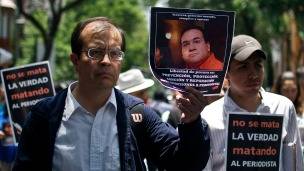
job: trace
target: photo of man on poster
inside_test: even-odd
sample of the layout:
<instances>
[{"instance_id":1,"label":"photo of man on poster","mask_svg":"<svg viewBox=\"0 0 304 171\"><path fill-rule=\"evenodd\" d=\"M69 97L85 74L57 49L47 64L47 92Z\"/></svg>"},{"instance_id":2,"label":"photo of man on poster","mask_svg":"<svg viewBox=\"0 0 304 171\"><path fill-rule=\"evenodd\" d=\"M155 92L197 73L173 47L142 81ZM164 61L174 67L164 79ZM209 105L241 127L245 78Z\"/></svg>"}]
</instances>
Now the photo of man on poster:
<instances>
[{"instance_id":1,"label":"photo of man on poster","mask_svg":"<svg viewBox=\"0 0 304 171\"><path fill-rule=\"evenodd\" d=\"M153 7L151 10L150 47L149 62L151 70L156 79L164 86L168 88L180 91L185 91L186 86L194 87L207 95L216 95L220 94L230 55L230 48L234 27L234 12L228 11L205 10L191 9L165 8Z\"/></svg>"},{"instance_id":2,"label":"photo of man on poster","mask_svg":"<svg viewBox=\"0 0 304 171\"><path fill-rule=\"evenodd\" d=\"M210 42L207 35L204 31L205 31L202 27L191 23L188 23L184 28L181 34L180 42L181 46L181 50L182 58L185 63L185 68L190 69L212 70L222 70L223 68L223 62L216 57L214 53L211 51Z\"/></svg>"}]
</instances>

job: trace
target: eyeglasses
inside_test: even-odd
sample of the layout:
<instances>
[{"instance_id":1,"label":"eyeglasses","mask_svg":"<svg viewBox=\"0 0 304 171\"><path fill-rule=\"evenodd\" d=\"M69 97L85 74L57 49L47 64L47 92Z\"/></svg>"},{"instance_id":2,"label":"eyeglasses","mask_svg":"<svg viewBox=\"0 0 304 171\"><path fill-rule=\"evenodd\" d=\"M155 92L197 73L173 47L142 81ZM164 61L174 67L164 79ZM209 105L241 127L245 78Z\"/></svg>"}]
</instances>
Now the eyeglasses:
<instances>
[{"instance_id":1,"label":"eyeglasses","mask_svg":"<svg viewBox=\"0 0 304 171\"><path fill-rule=\"evenodd\" d=\"M108 59L109 57L110 61L119 61L123 60L124 54L124 52L119 49L108 49L110 50L99 48L90 48L87 50L81 52L87 52L87 55L90 59L95 60L103 60L106 54L108 54Z\"/></svg>"}]
</instances>

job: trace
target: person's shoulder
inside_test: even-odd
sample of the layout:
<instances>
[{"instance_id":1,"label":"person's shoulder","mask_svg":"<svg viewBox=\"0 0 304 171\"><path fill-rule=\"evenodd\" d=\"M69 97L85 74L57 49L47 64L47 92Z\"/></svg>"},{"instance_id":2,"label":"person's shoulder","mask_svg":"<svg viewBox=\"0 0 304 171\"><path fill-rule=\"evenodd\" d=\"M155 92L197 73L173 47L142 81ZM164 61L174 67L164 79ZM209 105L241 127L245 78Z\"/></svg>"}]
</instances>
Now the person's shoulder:
<instances>
[{"instance_id":1,"label":"person's shoulder","mask_svg":"<svg viewBox=\"0 0 304 171\"><path fill-rule=\"evenodd\" d=\"M123 101L124 105L127 107L133 106L140 103L143 103L143 99L142 101L141 99L131 95L124 93L121 91L117 89L115 89L115 95L117 100Z\"/></svg>"},{"instance_id":2,"label":"person's shoulder","mask_svg":"<svg viewBox=\"0 0 304 171\"><path fill-rule=\"evenodd\" d=\"M211 103L205 107L201 113L202 116L210 114L211 112L214 113L222 113L219 111L222 111L224 106L224 97L221 98Z\"/></svg>"},{"instance_id":3,"label":"person's shoulder","mask_svg":"<svg viewBox=\"0 0 304 171\"><path fill-rule=\"evenodd\" d=\"M53 105L51 104L56 103L63 100L65 101L67 94L68 90L66 89L61 91L60 92L53 96L47 97L37 103L37 105Z\"/></svg>"},{"instance_id":4,"label":"person's shoulder","mask_svg":"<svg viewBox=\"0 0 304 171\"><path fill-rule=\"evenodd\" d=\"M48 111L48 113L51 113L51 111L58 110L64 109L63 108L65 104L65 100L67 95L67 89L62 91L61 91L57 94L55 96L47 97L37 102L31 109L31 111L39 114L39 113L43 114L46 111Z\"/></svg>"},{"instance_id":5,"label":"person's shoulder","mask_svg":"<svg viewBox=\"0 0 304 171\"><path fill-rule=\"evenodd\" d=\"M212 66L214 70L222 70L224 65L223 62L224 61L221 61L217 56L216 57L214 53L212 53L209 58Z\"/></svg>"},{"instance_id":6,"label":"person's shoulder","mask_svg":"<svg viewBox=\"0 0 304 171\"><path fill-rule=\"evenodd\" d=\"M262 97L265 102L270 103L274 103L285 104L292 105L293 104L291 100L286 97L285 96L270 92L262 91L264 92L260 92L262 93Z\"/></svg>"},{"instance_id":7,"label":"person's shoulder","mask_svg":"<svg viewBox=\"0 0 304 171\"><path fill-rule=\"evenodd\" d=\"M263 92L262 94L263 102L265 106L268 106L272 108L276 108L282 110L295 110L293 102L291 100L284 96L270 92Z\"/></svg>"},{"instance_id":8,"label":"person's shoulder","mask_svg":"<svg viewBox=\"0 0 304 171\"><path fill-rule=\"evenodd\" d=\"M224 97L219 98L218 100L216 100L205 107L208 108L206 109L217 107L225 105L224 104Z\"/></svg>"}]
</instances>

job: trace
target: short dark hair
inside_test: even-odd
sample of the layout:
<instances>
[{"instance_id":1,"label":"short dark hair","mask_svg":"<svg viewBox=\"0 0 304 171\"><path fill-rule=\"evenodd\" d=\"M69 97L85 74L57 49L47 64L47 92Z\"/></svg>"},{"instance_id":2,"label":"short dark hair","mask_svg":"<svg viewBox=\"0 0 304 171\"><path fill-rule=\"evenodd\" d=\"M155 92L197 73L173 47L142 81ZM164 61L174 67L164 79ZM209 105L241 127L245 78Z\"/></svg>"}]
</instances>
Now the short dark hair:
<instances>
[{"instance_id":1,"label":"short dark hair","mask_svg":"<svg viewBox=\"0 0 304 171\"><path fill-rule=\"evenodd\" d=\"M206 32L204 28L203 27L203 26L198 25L194 23L189 23L185 24L183 28L181 34L181 38L183 34L187 31L193 29L199 30L202 34L204 39L206 42L210 42L207 34L205 34Z\"/></svg>"},{"instance_id":2,"label":"short dark hair","mask_svg":"<svg viewBox=\"0 0 304 171\"><path fill-rule=\"evenodd\" d=\"M295 100L293 103L295 107L297 113L302 113L304 109L302 108L304 107L301 100L301 86L299 80L294 72L290 71L284 71L283 73L279 75L273 87L273 92L278 94L282 95L282 93L281 91L284 81L289 80L291 80L295 82L297 90L298 90Z\"/></svg>"},{"instance_id":3,"label":"short dark hair","mask_svg":"<svg viewBox=\"0 0 304 171\"><path fill-rule=\"evenodd\" d=\"M121 35L122 40L121 49L123 51L125 51L126 47L125 42L125 36L123 30L116 25L109 19L106 17L93 17L95 18L90 18L80 22L76 25L71 36L71 48L72 52L78 55L79 55L81 50L82 50L83 43L81 39L80 40L80 35L83 30L88 24L93 22L98 21L104 22L109 24L112 25L117 28Z\"/></svg>"}]
</instances>

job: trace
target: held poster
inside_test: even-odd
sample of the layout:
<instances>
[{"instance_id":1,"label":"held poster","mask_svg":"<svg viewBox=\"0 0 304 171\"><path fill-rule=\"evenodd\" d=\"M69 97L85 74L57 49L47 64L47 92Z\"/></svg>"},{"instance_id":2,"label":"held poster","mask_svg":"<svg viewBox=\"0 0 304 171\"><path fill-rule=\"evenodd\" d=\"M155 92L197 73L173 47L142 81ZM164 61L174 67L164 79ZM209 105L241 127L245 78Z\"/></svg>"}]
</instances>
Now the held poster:
<instances>
[{"instance_id":1,"label":"held poster","mask_svg":"<svg viewBox=\"0 0 304 171\"><path fill-rule=\"evenodd\" d=\"M282 144L282 133L283 115L276 114L274 115L267 114L245 113L230 113L228 119L226 161L226 171L244 171L242 170L250 171L279 171L280 163L280 159Z\"/></svg>"},{"instance_id":2,"label":"held poster","mask_svg":"<svg viewBox=\"0 0 304 171\"><path fill-rule=\"evenodd\" d=\"M222 11L195 9L163 8L157 7L151 7L150 30L150 44L149 61L151 70L156 79L165 87L184 92L185 86L194 87L206 95L219 94L221 90L224 78L230 58L231 49L231 45L234 29L234 21L235 13L228 11Z\"/></svg>"},{"instance_id":3,"label":"held poster","mask_svg":"<svg viewBox=\"0 0 304 171\"><path fill-rule=\"evenodd\" d=\"M46 97L54 96L55 92L48 61L45 62L42 62L16 67L5 69L1 71L1 77L4 87L7 106L10 118L10 123L14 129L13 133L15 142L16 144L19 140L22 129L22 126L29 111L29 109L39 101Z\"/></svg>"}]
</instances>

